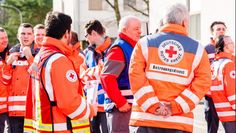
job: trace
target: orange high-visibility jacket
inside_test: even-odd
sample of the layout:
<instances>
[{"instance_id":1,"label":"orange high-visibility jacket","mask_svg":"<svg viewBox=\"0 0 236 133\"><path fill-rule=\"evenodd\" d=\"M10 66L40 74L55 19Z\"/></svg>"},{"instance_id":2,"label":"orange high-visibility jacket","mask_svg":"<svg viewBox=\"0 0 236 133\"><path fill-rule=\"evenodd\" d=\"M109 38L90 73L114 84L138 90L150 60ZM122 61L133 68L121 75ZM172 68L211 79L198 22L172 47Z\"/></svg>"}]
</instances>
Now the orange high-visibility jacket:
<instances>
[{"instance_id":1,"label":"orange high-visibility jacket","mask_svg":"<svg viewBox=\"0 0 236 133\"><path fill-rule=\"evenodd\" d=\"M2 76L1 75L0 88L0 114L3 113L7 112L8 111L7 106L7 102L8 90L9 86L4 84L3 84L2 80ZM0 71L2 74L2 70L4 63L5 65L5 62L0 56Z\"/></svg>"},{"instance_id":2,"label":"orange high-visibility jacket","mask_svg":"<svg viewBox=\"0 0 236 133\"><path fill-rule=\"evenodd\" d=\"M27 60L26 57L19 57L18 60L14 61L11 65L6 65L6 63L3 67L2 76L2 80L4 84L9 85L8 102L8 106L9 116L25 116L25 106L27 91L28 83L30 75L29 74L27 70L33 61L33 57ZM9 51L10 54L16 52L20 52L20 44L18 44L11 48ZM36 48L35 50L32 46L31 51L34 57L35 53L36 55Z\"/></svg>"},{"instance_id":3,"label":"orange high-visibility jacket","mask_svg":"<svg viewBox=\"0 0 236 133\"><path fill-rule=\"evenodd\" d=\"M236 104L235 85L235 63L232 59L232 55L227 53L222 52L216 55L216 60L213 62L212 67L212 85L210 91L211 89L212 98L214 102L215 107L220 120L224 122L236 121Z\"/></svg>"},{"instance_id":4,"label":"orange high-visibility jacket","mask_svg":"<svg viewBox=\"0 0 236 133\"><path fill-rule=\"evenodd\" d=\"M73 65L72 61L70 57L72 55L69 46L56 39L45 37L45 43L38 54L35 58L34 62L36 66L32 67L31 78L29 86L29 94L32 94L27 96L27 107L24 128L24 132L37 132L44 133L48 132L63 133L69 133L71 129L74 132L88 132L90 131L87 119L92 117L94 115L94 111L91 105L88 104L82 96L78 93L79 85L79 81ZM71 126L67 126L70 124L71 122ZM79 119L80 121L76 121Z\"/></svg>"},{"instance_id":5,"label":"orange high-visibility jacket","mask_svg":"<svg viewBox=\"0 0 236 133\"><path fill-rule=\"evenodd\" d=\"M130 125L135 126L144 126L162 128L175 129L192 132L193 128L193 115L191 111L194 109L201 99L209 89L211 84L211 79L210 66L207 55L203 47L197 42L186 36L185 30L181 25L169 24L163 27L160 34L147 36L141 39L136 46L132 54L129 71L131 87L134 97L134 101L131 116ZM160 103L170 103L173 114L166 118L162 116L153 115L156 109L157 109Z\"/></svg>"}]
</instances>

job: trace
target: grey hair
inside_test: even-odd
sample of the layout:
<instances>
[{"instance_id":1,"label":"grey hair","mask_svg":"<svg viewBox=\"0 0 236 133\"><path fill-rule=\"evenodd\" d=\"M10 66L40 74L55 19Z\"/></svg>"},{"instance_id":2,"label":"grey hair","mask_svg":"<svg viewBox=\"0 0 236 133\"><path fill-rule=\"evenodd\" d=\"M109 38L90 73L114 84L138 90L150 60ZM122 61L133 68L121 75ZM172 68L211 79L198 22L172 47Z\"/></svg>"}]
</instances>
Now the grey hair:
<instances>
[{"instance_id":1,"label":"grey hair","mask_svg":"<svg viewBox=\"0 0 236 133\"><path fill-rule=\"evenodd\" d=\"M181 23L185 20L189 20L189 13L187 7L185 5L178 3L177 3L173 5L168 8L167 9L165 12L163 19L163 23L165 24L166 23L179 24L183 24Z\"/></svg>"},{"instance_id":2,"label":"grey hair","mask_svg":"<svg viewBox=\"0 0 236 133\"><path fill-rule=\"evenodd\" d=\"M140 23L141 21L138 17L130 15L129 15L127 16L126 16L122 18L121 19L119 22L119 27L118 32L122 32L123 29L128 27L129 26L129 22L133 20L138 20Z\"/></svg>"}]
</instances>

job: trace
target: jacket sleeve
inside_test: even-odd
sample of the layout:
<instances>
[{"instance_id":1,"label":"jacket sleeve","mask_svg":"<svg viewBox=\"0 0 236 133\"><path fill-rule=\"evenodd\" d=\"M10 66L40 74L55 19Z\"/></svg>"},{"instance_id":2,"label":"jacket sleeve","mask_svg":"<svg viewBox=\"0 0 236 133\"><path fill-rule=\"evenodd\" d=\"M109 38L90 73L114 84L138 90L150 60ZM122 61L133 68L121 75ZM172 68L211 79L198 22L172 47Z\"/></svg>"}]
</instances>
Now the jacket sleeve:
<instances>
[{"instance_id":1,"label":"jacket sleeve","mask_svg":"<svg viewBox=\"0 0 236 133\"><path fill-rule=\"evenodd\" d=\"M125 97L123 96L122 95L120 89L119 90L117 79L123 70L125 66L125 58L121 48L117 46L111 49L107 55L107 59L104 63L103 69L101 75L101 80L102 86L106 92L106 93L111 100L115 103L118 108L122 107L127 101Z\"/></svg>"},{"instance_id":2,"label":"jacket sleeve","mask_svg":"<svg viewBox=\"0 0 236 133\"><path fill-rule=\"evenodd\" d=\"M210 63L209 63L207 54L205 50L203 50L203 53L195 56L198 56L194 58L199 59L200 59L200 62L199 63L193 71L194 74L192 75L194 76L188 87L176 98L172 101L171 102L172 112L174 115L177 114L187 113L189 112L196 107L196 106L200 101L203 97L208 91L211 85L211 76ZM202 55L202 57L197 57L200 55Z\"/></svg>"},{"instance_id":3,"label":"jacket sleeve","mask_svg":"<svg viewBox=\"0 0 236 133\"><path fill-rule=\"evenodd\" d=\"M53 87L54 95L57 102L57 106L65 115L70 117L72 119L76 119L89 118L93 117L94 113L94 111L92 105L88 104L87 102L78 92L79 83L77 75L75 71L71 62L64 55L53 62L52 61L51 66L47 64L45 71L49 71L50 75L46 76L48 72L45 72L45 78L48 78L48 76L52 77L44 81L50 83L50 79L51 79L51 83ZM60 67L57 66L62 66Z\"/></svg>"},{"instance_id":4,"label":"jacket sleeve","mask_svg":"<svg viewBox=\"0 0 236 133\"><path fill-rule=\"evenodd\" d=\"M231 106L235 111L236 109L236 101L235 97L236 99L235 90L235 64L232 62L230 62L226 64L223 70L223 77L224 81L223 82L226 96L231 105Z\"/></svg>"},{"instance_id":5,"label":"jacket sleeve","mask_svg":"<svg viewBox=\"0 0 236 133\"><path fill-rule=\"evenodd\" d=\"M157 108L159 105L159 100L157 96L156 96L152 86L149 83L147 78L146 77L145 71L146 65L146 61L144 55L142 51L142 48L146 47L147 49L147 44L145 43L141 43L143 44L138 43L135 47L132 54L130 62L129 75L130 82L131 88L132 91L134 96L134 100L143 111L147 112L154 113Z\"/></svg>"},{"instance_id":6,"label":"jacket sleeve","mask_svg":"<svg viewBox=\"0 0 236 133\"><path fill-rule=\"evenodd\" d=\"M2 68L2 79L1 77L2 82L6 85L9 85L11 83L12 75L12 65L7 65L5 62Z\"/></svg>"}]
</instances>

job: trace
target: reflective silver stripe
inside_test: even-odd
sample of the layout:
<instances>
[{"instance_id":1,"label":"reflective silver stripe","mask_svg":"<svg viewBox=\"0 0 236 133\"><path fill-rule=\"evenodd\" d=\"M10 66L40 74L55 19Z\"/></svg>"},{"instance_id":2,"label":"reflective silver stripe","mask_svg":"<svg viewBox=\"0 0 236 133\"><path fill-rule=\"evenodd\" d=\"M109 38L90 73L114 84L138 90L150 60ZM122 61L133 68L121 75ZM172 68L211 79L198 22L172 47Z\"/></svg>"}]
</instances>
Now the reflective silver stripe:
<instances>
[{"instance_id":1,"label":"reflective silver stripe","mask_svg":"<svg viewBox=\"0 0 236 133\"><path fill-rule=\"evenodd\" d=\"M57 123L55 124L54 125L54 130L57 131L62 131L67 130L67 123Z\"/></svg>"},{"instance_id":2,"label":"reflective silver stripe","mask_svg":"<svg viewBox=\"0 0 236 133\"><path fill-rule=\"evenodd\" d=\"M146 72L146 77L149 79L153 79L163 81L174 83L180 84L183 85L188 85L188 78L185 78L177 76L165 74L152 72Z\"/></svg>"},{"instance_id":3,"label":"reflective silver stripe","mask_svg":"<svg viewBox=\"0 0 236 133\"><path fill-rule=\"evenodd\" d=\"M26 59L25 61L17 60L16 62L15 60L12 64L12 65L19 66L25 66L29 65L28 61Z\"/></svg>"},{"instance_id":4,"label":"reflective silver stripe","mask_svg":"<svg viewBox=\"0 0 236 133\"><path fill-rule=\"evenodd\" d=\"M166 118L162 116L158 116L153 114L141 112L132 112L131 115L131 119L139 120L152 121L161 122L159 121L164 122L169 122L178 123L190 125L193 125L194 120L191 118L186 117L182 116L170 116Z\"/></svg>"},{"instance_id":5,"label":"reflective silver stripe","mask_svg":"<svg viewBox=\"0 0 236 133\"><path fill-rule=\"evenodd\" d=\"M230 103L229 102L226 102L222 103L214 103L215 107L216 108L220 108L231 107Z\"/></svg>"},{"instance_id":6,"label":"reflective silver stripe","mask_svg":"<svg viewBox=\"0 0 236 133\"><path fill-rule=\"evenodd\" d=\"M7 105L6 104L2 104L1 106L0 104L0 109L2 109L7 108Z\"/></svg>"},{"instance_id":7,"label":"reflective silver stripe","mask_svg":"<svg viewBox=\"0 0 236 133\"><path fill-rule=\"evenodd\" d=\"M25 107L26 109L25 105L16 105L18 106L13 105L15 106L8 106L8 110L11 111L25 111Z\"/></svg>"},{"instance_id":8,"label":"reflective silver stripe","mask_svg":"<svg viewBox=\"0 0 236 133\"><path fill-rule=\"evenodd\" d=\"M235 94L227 97L229 101L233 101L236 100L236 95Z\"/></svg>"},{"instance_id":9,"label":"reflective silver stripe","mask_svg":"<svg viewBox=\"0 0 236 133\"><path fill-rule=\"evenodd\" d=\"M184 113L188 113L190 110L190 108L186 101L180 96L179 96L174 100L178 103L179 103Z\"/></svg>"},{"instance_id":10,"label":"reflective silver stripe","mask_svg":"<svg viewBox=\"0 0 236 133\"><path fill-rule=\"evenodd\" d=\"M210 59L215 58L215 53L211 54L208 54L208 58Z\"/></svg>"},{"instance_id":11,"label":"reflective silver stripe","mask_svg":"<svg viewBox=\"0 0 236 133\"><path fill-rule=\"evenodd\" d=\"M9 75L2 74L3 79L9 80L13 77L11 76L7 76Z\"/></svg>"},{"instance_id":12,"label":"reflective silver stripe","mask_svg":"<svg viewBox=\"0 0 236 133\"><path fill-rule=\"evenodd\" d=\"M86 102L82 97L81 100L81 104L80 105L75 111L68 115L71 119L72 119L81 114L86 108Z\"/></svg>"},{"instance_id":13,"label":"reflective silver stripe","mask_svg":"<svg viewBox=\"0 0 236 133\"><path fill-rule=\"evenodd\" d=\"M148 48L147 43L148 45L147 40L147 38L143 38L139 40L138 44L140 44L142 53L147 63L148 57Z\"/></svg>"},{"instance_id":14,"label":"reflective silver stripe","mask_svg":"<svg viewBox=\"0 0 236 133\"><path fill-rule=\"evenodd\" d=\"M220 91L224 90L222 86L223 85L218 85L220 86L211 86L210 89L212 91Z\"/></svg>"},{"instance_id":15,"label":"reflective silver stripe","mask_svg":"<svg viewBox=\"0 0 236 133\"><path fill-rule=\"evenodd\" d=\"M196 54L193 61L192 66L191 72L188 79L186 80L188 80L187 83L188 84L190 84L192 80L194 77L194 71L199 64L202 59L202 58L204 51L204 47L200 44L198 44L198 48L197 49Z\"/></svg>"},{"instance_id":16,"label":"reflective silver stripe","mask_svg":"<svg viewBox=\"0 0 236 133\"><path fill-rule=\"evenodd\" d=\"M133 103L133 99L126 99L128 103Z\"/></svg>"},{"instance_id":17,"label":"reflective silver stripe","mask_svg":"<svg viewBox=\"0 0 236 133\"><path fill-rule=\"evenodd\" d=\"M159 101L157 97L150 97L152 98L148 98L141 106L141 108L145 111L152 105L158 103L159 103Z\"/></svg>"},{"instance_id":18,"label":"reflective silver stripe","mask_svg":"<svg viewBox=\"0 0 236 133\"><path fill-rule=\"evenodd\" d=\"M199 103L200 100L199 97L194 94L194 93L187 89L185 89L182 93L182 94L190 99L195 105Z\"/></svg>"},{"instance_id":19,"label":"reflective silver stripe","mask_svg":"<svg viewBox=\"0 0 236 133\"><path fill-rule=\"evenodd\" d=\"M150 86L145 86L141 88L135 93L134 94L135 99L139 100L141 97L148 93L153 92L154 94L154 91L152 87L153 86L148 85Z\"/></svg>"},{"instance_id":20,"label":"reflective silver stripe","mask_svg":"<svg viewBox=\"0 0 236 133\"><path fill-rule=\"evenodd\" d=\"M233 104L232 107L235 111L236 108L236 104Z\"/></svg>"},{"instance_id":21,"label":"reflective silver stripe","mask_svg":"<svg viewBox=\"0 0 236 133\"><path fill-rule=\"evenodd\" d=\"M235 111L225 111L223 112L217 112L218 116L220 117L231 116L235 116L236 111L235 113Z\"/></svg>"},{"instance_id":22,"label":"reflective silver stripe","mask_svg":"<svg viewBox=\"0 0 236 133\"><path fill-rule=\"evenodd\" d=\"M86 119L88 119L90 114L91 113L89 104L87 102L87 109L85 114L81 119L80 117L81 120Z\"/></svg>"},{"instance_id":23,"label":"reflective silver stripe","mask_svg":"<svg viewBox=\"0 0 236 133\"><path fill-rule=\"evenodd\" d=\"M50 101L54 101L53 89L51 78L51 71L52 63L61 57L65 55L59 54L61 53L57 53L53 55L49 58L45 68L45 86L46 84L45 88L49 96L50 100Z\"/></svg>"},{"instance_id":24,"label":"reflective silver stripe","mask_svg":"<svg viewBox=\"0 0 236 133\"><path fill-rule=\"evenodd\" d=\"M121 90L121 92L122 96L126 96L133 95L132 91L130 89L128 90Z\"/></svg>"},{"instance_id":25,"label":"reflective silver stripe","mask_svg":"<svg viewBox=\"0 0 236 133\"><path fill-rule=\"evenodd\" d=\"M8 99L9 102L14 101L26 101L26 96L9 96Z\"/></svg>"},{"instance_id":26,"label":"reflective silver stripe","mask_svg":"<svg viewBox=\"0 0 236 133\"><path fill-rule=\"evenodd\" d=\"M100 89L98 92L98 95L104 94L105 93L104 89Z\"/></svg>"},{"instance_id":27,"label":"reflective silver stripe","mask_svg":"<svg viewBox=\"0 0 236 133\"><path fill-rule=\"evenodd\" d=\"M7 99L6 97L0 97L0 102L4 102L8 100Z\"/></svg>"}]
</instances>

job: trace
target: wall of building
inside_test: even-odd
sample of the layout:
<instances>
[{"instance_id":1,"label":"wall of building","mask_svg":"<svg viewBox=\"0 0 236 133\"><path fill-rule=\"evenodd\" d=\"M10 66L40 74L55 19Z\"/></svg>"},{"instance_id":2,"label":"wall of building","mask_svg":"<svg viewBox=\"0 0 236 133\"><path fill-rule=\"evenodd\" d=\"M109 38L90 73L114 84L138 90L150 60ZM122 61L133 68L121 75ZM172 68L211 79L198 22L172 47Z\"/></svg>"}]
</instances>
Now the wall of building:
<instances>
[{"instance_id":1,"label":"wall of building","mask_svg":"<svg viewBox=\"0 0 236 133\"><path fill-rule=\"evenodd\" d=\"M202 39L201 40L203 44L207 44L209 42L210 32L209 27L213 21L221 21L225 22L228 28L227 29L227 34L231 36L234 41L235 39L235 0L229 0L225 1L219 0L202 0L201 21L202 26L201 27L201 36Z\"/></svg>"},{"instance_id":2,"label":"wall of building","mask_svg":"<svg viewBox=\"0 0 236 133\"><path fill-rule=\"evenodd\" d=\"M73 20L72 26L72 30L77 31L75 32L79 33L79 38L80 40L84 40L84 30L83 30L85 23L92 19L97 19L101 21L104 25L106 28L107 35L111 36L112 37L116 37L117 35L117 29L118 29L116 21L115 14L112 8L103 0L103 10L89 10L89 0L53 0L53 10L63 12L71 16ZM124 0L119 0L120 10L121 16L132 15L134 15L142 19L142 28L143 34L146 34L146 23L148 20L148 18L144 16L139 13L135 12L132 10L124 10L123 4ZM138 7L142 7L146 5L140 2L143 0L138 0L137 5L138 3Z\"/></svg>"},{"instance_id":3,"label":"wall of building","mask_svg":"<svg viewBox=\"0 0 236 133\"><path fill-rule=\"evenodd\" d=\"M229 34L235 41L235 0L229 0L225 1L219 0L190 0L190 14L192 15L196 14L200 14L200 18L199 23L201 24L194 24L194 21L193 23L190 27L190 29L194 29L196 30L191 30L191 33L193 36L199 32L200 36L198 40L204 45L205 45L210 42L209 41L210 36L211 36L209 28L210 24L214 21L224 21L228 27L227 32L228 36ZM159 21L161 18L165 7L170 4L173 4L173 0L150 0L150 16L149 20L150 26L150 30L151 32L155 32L155 30L158 26L159 25ZM179 0L175 0L175 2L179 2L188 5L187 2L188 0Z\"/></svg>"}]
</instances>

